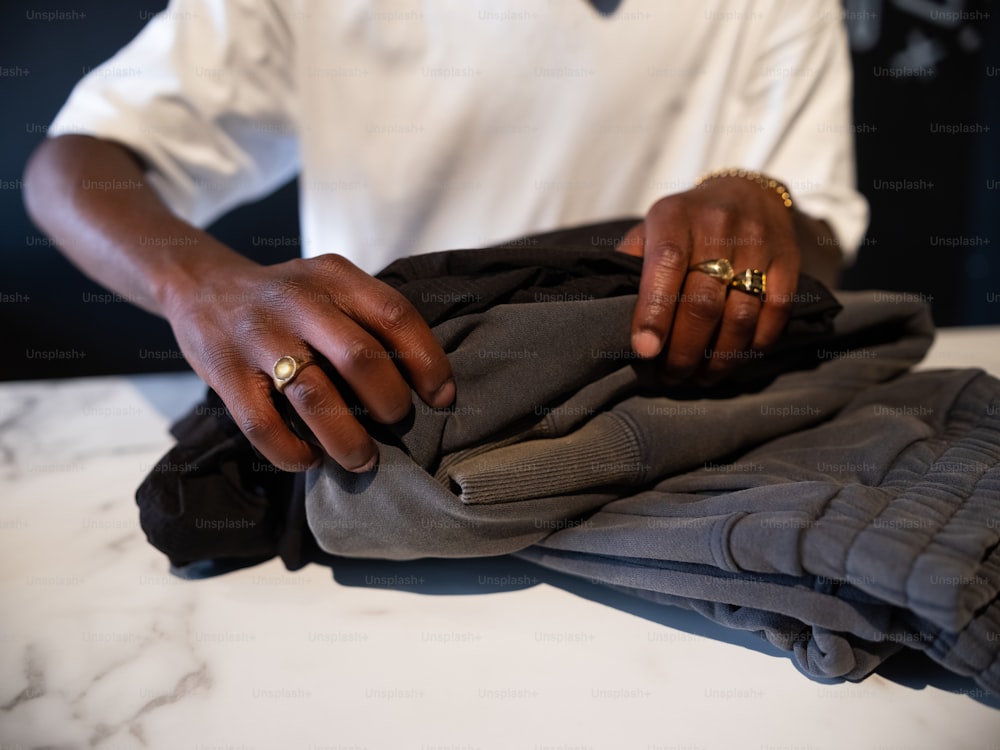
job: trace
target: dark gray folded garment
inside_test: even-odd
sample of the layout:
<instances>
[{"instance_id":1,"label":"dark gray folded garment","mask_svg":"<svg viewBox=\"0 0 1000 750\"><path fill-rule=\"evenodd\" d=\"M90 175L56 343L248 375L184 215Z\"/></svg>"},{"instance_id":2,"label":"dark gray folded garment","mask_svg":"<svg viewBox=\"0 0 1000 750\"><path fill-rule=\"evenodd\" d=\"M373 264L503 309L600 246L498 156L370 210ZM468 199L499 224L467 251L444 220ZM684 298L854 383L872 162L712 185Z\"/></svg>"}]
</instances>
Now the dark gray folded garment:
<instances>
[{"instance_id":1,"label":"dark gray folded garment","mask_svg":"<svg viewBox=\"0 0 1000 750\"><path fill-rule=\"evenodd\" d=\"M928 311L921 304L881 304L873 294L842 294L844 309L835 320L833 336L798 347L814 353L813 367L783 373L757 390L696 398L697 392L665 389L647 381L647 364L639 365L631 354L628 327L636 297L629 295L597 300L499 305L483 312L453 318L433 327L456 372L458 394L453 410L431 410L416 399L412 421L379 443L381 459L377 471L359 476L342 470L331 460L307 477L307 511L310 527L322 548L336 554L397 559L505 554L539 542L553 531L618 499L632 496L666 477L737 456L768 441L825 422L860 392L903 373L923 356L933 337Z\"/></svg>"},{"instance_id":2,"label":"dark gray folded garment","mask_svg":"<svg viewBox=\"0 0 1000 750\"><path fill-rule=\"evenodd\" d=\"M875 293L842 293L833 333L788 352L789 369L763 384L737 383L727 391L696 392L657 388L631 356L627 330L635 297L503 305L444 321L434 328L457 374L458 396L454 409L439 412L416 402L412 423L381 440L379 469L358 477L330 463L307 476L308 523L321 547L334 554L397 559L491 555L515 552L526 559L670 604L690 607L727 625L762 631L772 643L792 651L803 671L819 677L860 678L904 645L925 651L946 666L1000 692L997 594L1000 589L1000 382L976 370L907 373L925 354L934 332L926 307Z\"/></svg>"}]
</instances>

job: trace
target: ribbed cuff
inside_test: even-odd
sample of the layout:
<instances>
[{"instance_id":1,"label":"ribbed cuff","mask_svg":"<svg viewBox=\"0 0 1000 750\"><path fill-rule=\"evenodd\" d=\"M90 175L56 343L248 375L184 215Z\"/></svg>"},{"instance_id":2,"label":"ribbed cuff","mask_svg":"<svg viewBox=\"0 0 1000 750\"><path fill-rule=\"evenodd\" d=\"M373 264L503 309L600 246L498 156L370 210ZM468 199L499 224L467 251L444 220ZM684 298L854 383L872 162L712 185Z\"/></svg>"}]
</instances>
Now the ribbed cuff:
<instances>
[{"instance_id":1,"label":"ribbed cuff","mask_svg":"<svg viewBox=\"0 0 1000 750\"><path fill-rule=\"evenodd\" d=\"M561 438L529 441L506 447L456 463L447 471L454 490L465 504L493 504L544 497L556 497L614 484L621 487L642 483L649 468L634 432L624 420L612 413L604 413L596 417L581 429Z\"/></svg>"}]
</instances>

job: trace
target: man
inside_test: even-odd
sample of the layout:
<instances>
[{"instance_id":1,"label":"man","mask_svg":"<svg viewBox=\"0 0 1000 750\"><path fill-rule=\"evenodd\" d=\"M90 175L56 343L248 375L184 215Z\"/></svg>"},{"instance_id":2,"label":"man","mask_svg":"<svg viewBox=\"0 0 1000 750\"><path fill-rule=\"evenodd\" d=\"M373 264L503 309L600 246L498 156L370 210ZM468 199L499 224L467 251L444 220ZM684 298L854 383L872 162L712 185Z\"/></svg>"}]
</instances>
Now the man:
<instances>
[{"instance_id":1,"label":"man","mask_svg":"<svg viewBox=\"0 0 1000 750\"><path fill-rule=\"evenodd\" d=\"M626 215L646 217L622 242L622 249L645 257L631 340L639 357L661 357L668 379L710 381L723 377L748 349L764 349L776 340L787 318L800 269L833 283L843 258L854 252L866 224L866 205L854 189L849 60L837 1L628 0L615 9L607 0L438 0L430 2L272 0L174 0L131 44L80 82L26 168L26 203L34 219L84 272L151 312L166 316L191 366L223 399L246 436L275 466L300 471L320 462L320 451L291 433L273 405L276 387L307 423L326 452L349 471L368 471L378 459L374 444L321 368L304 366L319 354L328 360L377 422L394 423L410 409L410 384L427 404L442 408L453 401L455 388L447 359L424 322L401 296L368 275L406 253L479 245L536 230ZM304 258L263 268L199 229L230 207L273 190L299 171Z\"/></svg>"}]
</instances>

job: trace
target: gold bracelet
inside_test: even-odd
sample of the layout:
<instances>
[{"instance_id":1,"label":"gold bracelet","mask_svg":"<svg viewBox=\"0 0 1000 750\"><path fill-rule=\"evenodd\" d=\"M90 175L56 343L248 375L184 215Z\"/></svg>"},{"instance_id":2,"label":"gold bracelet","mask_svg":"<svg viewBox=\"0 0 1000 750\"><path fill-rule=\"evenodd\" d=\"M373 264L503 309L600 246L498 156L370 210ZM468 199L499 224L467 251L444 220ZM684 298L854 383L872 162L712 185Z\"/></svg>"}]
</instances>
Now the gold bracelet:
<instances>
[{"instance_id":1,"label":"gold bracelet","mask_svg":"<svg viewBox=\"0 0 1000 750\"><path fill-rule=\"evenodd\" d=\"M773 190L781 199L785 207L790 208L794 205L789 192L783 184L757 171L738 168L728 168L715 170L704 175L696 181L696 187L711 179L726 177L738 177L751 180L764 189Z\"/></svg>"}]
</instances>

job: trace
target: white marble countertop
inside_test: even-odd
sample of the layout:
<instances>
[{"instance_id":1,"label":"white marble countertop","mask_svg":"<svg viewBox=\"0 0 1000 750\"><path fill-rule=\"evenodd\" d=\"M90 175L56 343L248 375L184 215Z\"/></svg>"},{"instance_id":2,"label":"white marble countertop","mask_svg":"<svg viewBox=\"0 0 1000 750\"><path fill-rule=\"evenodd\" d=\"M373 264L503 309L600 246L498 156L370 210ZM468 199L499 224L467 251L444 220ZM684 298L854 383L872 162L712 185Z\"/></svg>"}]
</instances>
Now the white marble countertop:
<instances>
[{"instance_id":1,"label":"white marble countertop","mask_svg":"<svg viewBox=\"0 0 1000 750\"><path fill-rule=\"evenodd\" d=\"M0 750L39 748L163 748L171 750L327 750L352 748L525 750L715 748L907 748L1000 750L1000 705L971 682L949 675L919 654L892 660L862 684L818 684L801 675L787 657L751 635L729 632L689 612L653 606L511 560L386 563L347 561L333 569L316 565L289 574L278 560L208 580L184 581L169 576L165 558L147 544L138 524L133 490L170 443L167 424L200 396L200 383L190 375L167 375L0 384ZM945 330L923 367L978 366L1000 374L1000 329Z\"/></svg>"}]
</instances>

